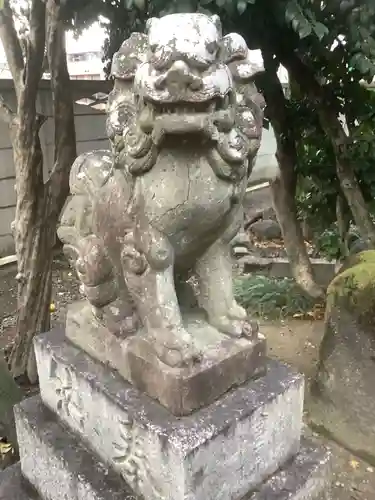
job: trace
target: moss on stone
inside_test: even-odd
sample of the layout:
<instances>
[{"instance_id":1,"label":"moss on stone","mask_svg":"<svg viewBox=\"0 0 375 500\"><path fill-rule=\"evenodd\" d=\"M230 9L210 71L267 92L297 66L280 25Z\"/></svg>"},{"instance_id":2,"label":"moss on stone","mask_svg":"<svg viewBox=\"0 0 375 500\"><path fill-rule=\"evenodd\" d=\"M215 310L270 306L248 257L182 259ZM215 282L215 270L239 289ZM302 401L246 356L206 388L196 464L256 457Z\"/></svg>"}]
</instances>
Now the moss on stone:
<instances>
[{"instance_id":1,"label":"moss on stone","mask_svg":"<svg viewBox=\"0 0 375 500\"><path fill-rule=\"evenodd\" d=\"M351 266L344 269L336 276L327 289L327 315L329 315L333 307L345 307L361 322L362 327L373 327L375 324L375 250L369 250L357 254L351 262Z\"/></svg>"}]
</instances>

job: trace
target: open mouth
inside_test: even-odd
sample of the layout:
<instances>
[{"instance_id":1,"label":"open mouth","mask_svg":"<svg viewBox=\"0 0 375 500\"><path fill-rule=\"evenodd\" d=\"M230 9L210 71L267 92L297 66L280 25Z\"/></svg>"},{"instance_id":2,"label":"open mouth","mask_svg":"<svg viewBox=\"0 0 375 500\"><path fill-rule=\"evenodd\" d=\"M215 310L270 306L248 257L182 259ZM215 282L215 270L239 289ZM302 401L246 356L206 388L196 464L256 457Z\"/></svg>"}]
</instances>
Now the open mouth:
<instances>
[{"instance_id":1,"label":"open mouth","mask_svg":"<svg viewBox=\"0 0 375 500\"><path fill-rule=\"evenodd\" d=\"M151 110L155 117L163 115L187 115L210 114L222 110L228 109L231 103L231 96L229 92L223 97L216 96L212 98L202 102L193 101L165 102L156 101L151 99L144 98L144 105Z\"/></svg>"}]
</instances>

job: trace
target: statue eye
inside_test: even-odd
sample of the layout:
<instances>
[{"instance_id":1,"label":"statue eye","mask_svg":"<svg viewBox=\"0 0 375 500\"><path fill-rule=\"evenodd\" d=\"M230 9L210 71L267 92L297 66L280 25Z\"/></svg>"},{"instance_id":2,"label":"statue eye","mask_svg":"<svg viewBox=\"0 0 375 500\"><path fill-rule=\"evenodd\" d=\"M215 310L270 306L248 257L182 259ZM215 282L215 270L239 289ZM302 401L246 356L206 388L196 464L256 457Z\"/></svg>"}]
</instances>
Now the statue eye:
<instances>
[{"instance_id":1,"label":"statue eye","mask_svg":"<svg viewBox=\"0 0 375 500\"><path fill-rule=\"evenodd\" d=\"M215 41L214 41L206 44L206 48L209 53L211 54L215 54L218 50L219 47L217 42Z\"/></svg>"}]
</instances>

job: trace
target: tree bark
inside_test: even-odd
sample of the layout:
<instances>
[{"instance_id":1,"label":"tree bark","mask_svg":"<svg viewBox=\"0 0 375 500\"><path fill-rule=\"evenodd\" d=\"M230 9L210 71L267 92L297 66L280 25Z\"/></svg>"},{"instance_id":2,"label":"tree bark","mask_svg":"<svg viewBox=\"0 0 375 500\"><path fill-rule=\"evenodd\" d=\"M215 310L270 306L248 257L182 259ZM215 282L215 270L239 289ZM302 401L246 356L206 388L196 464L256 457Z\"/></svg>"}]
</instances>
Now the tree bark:
<instances>
[{"instance_id":1,"label":"tree bark","mask_svg":"<svg viewBox=\"0 0 375 500\"><path fill-rule=\"evenodd\" d=\"M59 0L48 0L46 15L46 2L42 0L33 0L31 8L30 23L30 32L22 81L19 89L16 122L13 144L16 173L17 195L16 217L14 229L18 267L18 310L17 333L9 361L11 372L15 378L26 374L31 382L36 382L35 360L32 345L35 334L47 331L50 326L50 305L52 286L52 266L53 250L56 239L56 227L59 216L69 190L69 174L71 165L76 156L73 104L67 68L61 6ZM43 157L39 135L40 128L44 120L37 114L36 103L39 83L42 77L46 38L45 27L47 23L47 46L51 75L51 84L54 102L55 136L55 164L46 183L43 178Z\"/></svg>"},{"instance_id":2,"label":"tree bark","mask_svg":"<svg viewBox=\"0 0 375 500\"><path fill-rule=\"evenodd\" d=\"M311 263L307 251L300 222L298 219L295 200L295 159L294 155L287 151L285 147L278 147L277 155L280 168L280 174L279 178L275 179L271 185L271 190L273 203L283 236L285 247L290 264L293 276L297 284L309 295L315 298L319 298L324 296L324 291L315 281Z\"/></svg>"},{"instance_id":3,"label":"tree bark","mask_svg":"<svg viewBox=\"0 0 375 500\"><path fill-rule=\"evenodd\" d=\"M277 70L273 61L264 50L262 53L266 71L265 80L263 91L267 106L267 110L275 135L277 143L277 150L276 154L280 169L280 174L271 184L271 189L274 207L282 233L287 254L290 263L292 274L297 284L309 295L315 298L324 297L324 291L315 281L311 264L306 247L300 222L297 215L297 210L295 201L297 180L296 166L297 160L294 133L292 129L286 106L283 90L277 75Z\"/></svg>"},{"instance_id":4,"label":"tree bark","mask_svg":"<svg viewBox=\"0 0 375 500\"><path fill-rule=\"evenodd\" d=\"M9 0L5 0L4 3L3 8L0 12L0 36L13 80L14 81L16 94L18 95L21 84L22 74L24 68L24 64L21 45L15 28L12 9L9 4Z\"/></svg>"},{"instance_id":5,"label":"tree bark","mask_svg":"<svg viewBox=\"0 0 375 500\"><path fill-rule=\"evenodd\" d=\"M336 157L336 172L340 183L341 189L351 211L356 225L363 239L371 242L371 246L375 246L375 227L362 192L355 174L354 168L350 161L342 154L342 149L348 147L348 138L336 114L325 106L321 105L319 112L321 122L324 129L330 138Z\"/></svg>"},{"instance_id":6,"label":"tree bark","mask_svg":"<svg viewBox=\"0 0 375 500\"><path fill-rule=\"evenodd\" d=\"M48 292L48 278L37 264L47 257L42 251L42 231L44 208L43 161L39 132L43 121L37 113L36 106L38 87L42 74L42 65L45 42L45 5L42 0L33 0L30 11L30 32L26 47L26 59L19 78L14 82L17 89L17 112L15 117L12 137L14 161L16 173L17 200L15 221L13 225L18 269L18 305L17 334L9 362L13 376L19 376L27 372L31 352L32 338L36 331L41 331L46 325L46 314L42 306L44 297ZM18 68L13 68L12 74L16 76ZM20 347L24 347L23 356L20 355ZM10 67L13 61L8 60Z\"/></svg>"},{"instance_id":7,"label":"tree bark","mask_svg":"<svg viewBox=\"0 0 375 500\"><path fill-rule=\"evenodd\" d=\"M338 230L340 239L341 257L347 257L349 253L348 248L347 242L348 232L349 234L351 216L349 208L345 198L342 193L339 193L337 197L336 204L336 215Z\"/></svg>"},{"instance_id":8,"label":"tree bark","mask_svg":"<svg viewBox=\"0 0 375 500\"><path fill-rule=\"evenodd\" d=\"M69 192L69 179L70 169L77 156L73 97L67 63L65 44L65 30L62 22L63 14L60 0L47 0L47 54L51 77L55 123L55 143L54 166L48 181L48 187L50 191L50 195L55 201L55 207L54 216L56 223Z\"/></svg>"}]
</instances>

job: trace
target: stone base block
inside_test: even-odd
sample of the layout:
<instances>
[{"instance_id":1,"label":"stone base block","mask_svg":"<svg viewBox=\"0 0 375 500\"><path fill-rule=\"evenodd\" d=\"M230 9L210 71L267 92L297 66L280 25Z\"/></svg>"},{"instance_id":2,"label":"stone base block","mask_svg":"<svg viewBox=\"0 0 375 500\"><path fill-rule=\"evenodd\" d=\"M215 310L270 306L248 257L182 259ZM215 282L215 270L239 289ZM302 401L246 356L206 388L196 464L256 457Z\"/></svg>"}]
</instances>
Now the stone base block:
<instances>
[{"instance_id":1,"label":"stone base block","mask_svg":"<svg viewBox=\"0 0 375 500\"><path fill-rule=\"evenodd\" d=\"M251 378L264 374L265 366L266 344L265 338L260 335L252 340L245 338L230 338L220 333L206 322L200 313L190 313L184 316L185 327L192 336L197 346L204 354L202 361L191 367L183 368L169 367L156 358L154 347L141 333L131 336L123 336L112 332L93 318L90 306L85 301L70 305L68 311L66 329L66 334L71 342L82 349L95 359L107 364L117 371L134 386L159 402L177 416L186 415L197 409L207 406L212 403L231 388L242 384Z\"/></svg>"},{"instance_id":2,"label":"stone base block","mask_svg":"<svg viewBox=\"0 0 375 500\"><path fill-rule=\"evenodd\" d=\"M38 397L27 401L18 407L16 413L18 430L20 439L22 459L21 466L12 467L0 474L0 500L132 500L141 500L141 498L133 495L129 487L93 455L83 448L76 438L69 433L56 418L41 402ZM326 451L318 449L309 443L304 442L300 452L282 468L257 488L243 496L244 500L330 500L330 456ZM36 495L35 490L31 489L28 480L36 487L40 495ZM191 499L196 498L190 492L186 498Z\"/></svg>"},{"instance_id":3,"label":"stone base block","mask_svg":"<svg viewBox=\"0 0 375 500\"><path fill-rule=\"evenodd\" d=\"M134 500L134 495L130 489L119 476L109 469L92 454L82 447L77 438L72 435L59 423L54 415L42 403L38 396L27 400L15 408L16 424L20 450L22 474L38 493L42 499L49 500ZM8 500L15 500L11 496Z\"/></svg>"},{"instance_id":4,"label":"stone base block","mask_svg":"<svg viewBox=\"0 0 375 500\"><path fill-rule=\"evenodd\" d=\"M303 407L303 377L277 362L268 361L266 375L230 391L215 403L188 416L178 418L156 402L133 387L114 371L93 359L64 339L64 333L56 331L37 337L35 345L42 399L59 417L70 428L127 482L135 492L150 500L227 500L241 497L274 473L299 450Z\"/></svg>"},{"instance_id":5,"label":"stone base block","mask_svg":"<svg viewBox=\"0 0 375 500\"><path fill-rule=\"evenodd\" d=\"M332 458L330 452L324 449L316 447L309 441L303 440L300 452L279 471L260 486L257 490L245 496L244 500L331 500L331 487L332 475L331 464Z\"/></svg>"}]
</instances>

